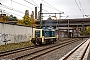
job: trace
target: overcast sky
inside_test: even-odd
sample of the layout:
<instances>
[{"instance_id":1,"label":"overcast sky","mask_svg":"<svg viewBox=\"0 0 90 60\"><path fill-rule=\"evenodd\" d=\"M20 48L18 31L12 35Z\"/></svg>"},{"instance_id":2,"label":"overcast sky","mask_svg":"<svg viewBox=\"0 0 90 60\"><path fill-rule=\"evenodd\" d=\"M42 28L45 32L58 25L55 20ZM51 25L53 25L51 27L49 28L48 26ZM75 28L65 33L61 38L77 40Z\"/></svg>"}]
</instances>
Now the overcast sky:
<instances>
[{"instance_id":1,"label":"overcast sky","mask_svg":"<svg viewBox=\"0 0 90 60\"><path fill-rule=\"evenodd\" d=\"M77 1L77 4L76 3L75 0L45 0L47 3L45 3L43 0L26 0L25 2L24 0L0 0L0 3L2 3L3 5L5 5L16 10L19 10L20 12L15 12L15 11L6 8L6 7L2 7L2 6L0 6L0 9L5 10L5 12L9 13L9 14L12 14L15 15L16 17L21 18L24 16L25 10L29 10L30 15L32 11L34 11L35 9L34 10L35 6L33 6L37 4L40 7L40 3L42 3L43 4L43 7L42 8L47 11L43 11L43 14L44 12L48 11L49 13L60 13L60 11L65 13L64 14L62 14L63 17L60 18L65 18L66 16L69 15L69 17L68 18L83 18L83 16L80 10L80 9L82 10L83 14L90 15L90 6L89 5L90 5L90 0L76 0ZM27 3L26 1L29 1L30 3ZM40 10L40 8L38 8L38 12ZM57 18L59 18L59 15L57 15ZM57 10L54 9L53 7L55 7ZM52 5L53 7L50 6L50 5ZM81 8L79 9L78 6ZM23 5L20 5L20 4L23 4ZM28 6L28 7L25 7L25 6ZM17 1L18 3L16 3ZM20 3L19 5L18 3ZM47 3L49 3L48 5ZM77 6L77 4L79 5ZM48 8L47 6L49 6ZM58 12L57 10L59 10ZM83 12L83 10L85 11ZM32 4L29 4L32 3ZM34 4L34 5L31 5ZM22 6L25 5L25 6ZM27 8L30 7L30 8ZM46 15L49 16L49 15ZM35 1L33 2L33 1ZM36 2L34 3L34 2ZM35 3L37 3L35 4ZM51 4L49 5L49 4ZM81 5L83 5L81 6ZM82 8L84 8L82 9ZM18 15L20 15L18 16ZM53 16L51 15L51 16ZM81 4L80 4L81 3ZM50 7L51 7L51 8ZM1 12L0 12L1 13ZM85 17L84 17L85 18Z\"/></svg>"}]
</instances>

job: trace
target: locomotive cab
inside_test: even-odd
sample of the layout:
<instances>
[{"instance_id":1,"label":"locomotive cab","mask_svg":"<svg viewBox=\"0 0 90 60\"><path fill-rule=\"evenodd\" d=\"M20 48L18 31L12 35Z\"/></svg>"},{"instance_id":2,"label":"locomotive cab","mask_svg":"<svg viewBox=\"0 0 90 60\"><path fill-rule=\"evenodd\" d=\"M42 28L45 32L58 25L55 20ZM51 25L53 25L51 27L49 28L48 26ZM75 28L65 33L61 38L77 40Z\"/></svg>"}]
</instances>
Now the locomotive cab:
<instances>
[{"instance_id":1,"label":"locomotive cab","mask_svg":"<svg viewBox=\"0 0 90 60\"><path fill-rule=\"evenodd\" d=\"M44 28L42 29L34 29L34 33L33 31L34 36L32 37L31 42L35 44L35 45L39 45L52 43L56 42L56 38L57 39L55 35L55 30L51 28Z\"/></svg>"}]
</instances>

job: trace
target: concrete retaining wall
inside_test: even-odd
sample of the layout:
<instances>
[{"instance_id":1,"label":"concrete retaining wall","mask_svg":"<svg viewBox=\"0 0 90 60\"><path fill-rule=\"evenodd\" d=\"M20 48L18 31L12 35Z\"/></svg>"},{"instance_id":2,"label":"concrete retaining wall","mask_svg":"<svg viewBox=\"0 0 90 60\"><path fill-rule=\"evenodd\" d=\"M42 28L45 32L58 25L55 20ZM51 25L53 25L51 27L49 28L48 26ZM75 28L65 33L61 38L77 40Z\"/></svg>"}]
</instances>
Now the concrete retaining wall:
<instances>
[{"instance_id":1,"label":"concrete retaining wall","mask_svg":"<svg viewBox=\"0 0 90 60\"><path fill-rule=\"evenodd\" d=\"M32 28L30 27L20 26L16 25L12 25L8 24L0 23L0 45L6 44L5 43L6 40L8 44L9 43L16 43L20 42L29 41L29 39L32 34Z\"/></svg>"}]
</instances>

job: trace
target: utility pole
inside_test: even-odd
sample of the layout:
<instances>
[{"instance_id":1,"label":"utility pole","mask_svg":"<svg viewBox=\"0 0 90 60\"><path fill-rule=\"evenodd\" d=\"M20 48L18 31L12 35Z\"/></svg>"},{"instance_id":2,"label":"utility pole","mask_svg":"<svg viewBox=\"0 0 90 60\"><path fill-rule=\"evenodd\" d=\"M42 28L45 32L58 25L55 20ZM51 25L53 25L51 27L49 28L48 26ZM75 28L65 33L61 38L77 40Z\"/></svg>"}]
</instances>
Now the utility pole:
<instances>
[{"instance_id":1,"label":"utility pole","mask_svg":"<svg viewBox=\"0 0 90 60\"><path fill-rule=\"evenodd\" d=\"M83 35L82 38L83 36L82 40L84 37L84 22L82 22L82 34Z\"/></svg>"},{"instance_id":2,"label":"utility pole","mask_svg":"<svg viewBox=\"0 0 90 60\"><path fill-rule=\"evenodd\" d=\"M40 4L40 28L42 28L42 4Z\"/></svg>"},{"instance_id":3,"label":"utility pole","mask_svg":"<svg viewBox=\"0 0 90 60\"><path fill-rule=\"evenodd\" d=\"M58 26L57 27L58 28L57 31L58 31L58 41L61 37L60 37L60 32L59 32L59 23L61 22L59 20L57 20L58 21L58 24L57 24ZM61 15L62 13L59 13L59 18L61 20L61 18L62 16ZM64 12L63 12L64 13Z\"/></svg>"},{"instance_id":4,"label":"utility pole","mask_svg":"<svg viewBox=\"0 0 90 60\"><path fill-rule=\"evenodd\" d=\"M69 18L68 20L68 39L69 37Z\"/></svg>"}]
</instances>

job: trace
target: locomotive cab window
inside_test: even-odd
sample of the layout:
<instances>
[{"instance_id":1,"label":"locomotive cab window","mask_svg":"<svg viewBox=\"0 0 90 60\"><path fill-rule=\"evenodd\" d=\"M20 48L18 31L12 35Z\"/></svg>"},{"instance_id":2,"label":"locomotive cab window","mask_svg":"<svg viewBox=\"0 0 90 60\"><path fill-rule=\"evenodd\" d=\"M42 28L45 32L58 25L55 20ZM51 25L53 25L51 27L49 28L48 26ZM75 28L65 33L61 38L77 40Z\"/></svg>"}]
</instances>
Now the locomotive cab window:
<instances>
[{"instance_id":1,"label":"locomotive cab window","mask_svg":"<svg viewBox=\"0 0 90 60\"><path fill-rule=\"evenodd\" d=\"M35 36L40 37L40 30L36 30L35 32Z\"/></svg>"}]
</instances>

